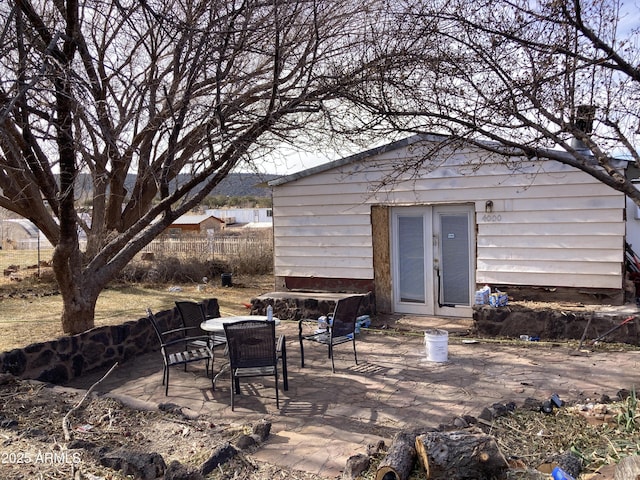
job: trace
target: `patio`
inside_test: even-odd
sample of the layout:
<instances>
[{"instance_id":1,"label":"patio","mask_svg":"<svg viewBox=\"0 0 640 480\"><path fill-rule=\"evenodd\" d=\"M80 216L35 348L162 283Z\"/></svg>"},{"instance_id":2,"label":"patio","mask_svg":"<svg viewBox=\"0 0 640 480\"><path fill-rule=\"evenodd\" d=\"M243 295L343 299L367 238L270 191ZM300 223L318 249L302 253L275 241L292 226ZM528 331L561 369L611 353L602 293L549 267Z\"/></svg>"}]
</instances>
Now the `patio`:
<instances>
[{"instance_id":1,"label":"patio","mask_svg":"<svg viewBox=\"0 0 640 480\"><path fill-rule=\"evenodd\" d=\"M271 436L253 456L260 461L334 478L341 473L349 456L365 452L367 445L383 439L388 443L397 430L416 426L435 427L460 415L479 415L483 408L498 402L514 401L518 406L528 397L544 400L555 392L564 400L597 399L603 394L614 396L620 388L633 388L640 362L640 352L595 352L579 355L563 343L520 342L508 345L486 340L471 343L465 334L471 325L471 319L466 321L419 317L403 317L397 324L411 332L400 335L391 331L363 332L357 342L359 365L354 364L352 351L349 344L336 348L336 373L332 374L325 348L305 345L305 369L300 368L300 354L297 339L297 323L284 321L278 331L287 335L289 391L280 391L281 410L276 409L272 378L244 382L233 413L230 406L230 384L228 375L222 375L213 393L203 367L190 366L186 373L178 367L172 371L170 395L166 398L162 384L162 364L159 352L143 355L134 361L121 364L96 390L124 400L126 404L156 408L158 404L170 402L189 409L196 414L238 423L250 423L266 418L272 422ZM423 331L429 328L440 328L449 331L448 362L440 363L427 361ZM105 373L106 369L71 381L68 386L87 389ZM215 367L220 368L222 359L218 350Z\"/></svg>"}]
</instances>

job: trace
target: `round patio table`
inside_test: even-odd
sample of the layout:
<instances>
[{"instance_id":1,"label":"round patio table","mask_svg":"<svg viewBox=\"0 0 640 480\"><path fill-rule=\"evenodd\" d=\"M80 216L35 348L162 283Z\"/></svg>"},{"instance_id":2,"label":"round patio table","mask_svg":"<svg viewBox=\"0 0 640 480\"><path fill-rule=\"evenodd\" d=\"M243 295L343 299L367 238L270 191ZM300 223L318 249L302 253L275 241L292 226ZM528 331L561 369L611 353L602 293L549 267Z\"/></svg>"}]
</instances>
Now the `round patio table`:
<instances>
[{"instance_id":1,"label":"round patio table","mask_svg":"<svg viewBox=\"0 0 640 480\"><path fill-rule=\"evenodd\" d=\"M252 320L267 321L267 316L255 315L246 315L244 316L232 316L209 319L200 324L200 328L205 331L215 333L224 333L224 323L233 323L241 321ZM280 325L280 319L274 316L272 320L273 320L276 326Z\"/></svg>"}]
</instances>

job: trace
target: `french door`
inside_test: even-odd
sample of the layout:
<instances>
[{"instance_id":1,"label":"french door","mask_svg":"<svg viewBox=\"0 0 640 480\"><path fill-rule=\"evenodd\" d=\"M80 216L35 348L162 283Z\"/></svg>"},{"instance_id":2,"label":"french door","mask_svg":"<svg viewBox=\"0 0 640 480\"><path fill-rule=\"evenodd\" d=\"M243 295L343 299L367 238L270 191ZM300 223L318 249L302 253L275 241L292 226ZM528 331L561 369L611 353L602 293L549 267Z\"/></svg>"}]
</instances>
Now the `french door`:
<instances>
[{"instance_id":1,"label":"french door","mask_svg":"<svg viewBox=\"0 0 640 480\"><path fill-rule=\"evenodd\" d=\"M472 295L474 281L473 274L475 263L475 244L473 216L474 212L471 205L460 205L405 207L397 207L392 210L392 246L394 311L398 313L408 313L450 316L470 316Z\"/></svg>"}]
</instances>

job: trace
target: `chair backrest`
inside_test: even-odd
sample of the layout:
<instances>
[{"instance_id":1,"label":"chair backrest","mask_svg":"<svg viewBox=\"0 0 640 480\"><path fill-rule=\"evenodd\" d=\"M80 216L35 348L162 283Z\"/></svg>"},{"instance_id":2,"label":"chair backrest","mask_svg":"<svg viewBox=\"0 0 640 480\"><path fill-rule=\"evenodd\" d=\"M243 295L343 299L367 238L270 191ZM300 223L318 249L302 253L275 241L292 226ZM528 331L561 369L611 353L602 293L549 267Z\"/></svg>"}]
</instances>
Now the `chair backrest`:
<instances>
[{"instance_id":1,"label":"chair backrest","mask_svg":"<svg viewBox=\"0 0 640 480\"><path fill-rule=\"evenodd\" d=\"M190 301L176 301L175 303L182 321L183 327L191 329L192 328L200 328L201 323L206 320L206 316L204 308L201 303Z\"/></svg>"},{"instance_id":2,"label":"chair backrest","mask_svg":"<svg viewBox=\"0 0 640 480\"><path fill-rule=\"evenodd\" d=\"M146 313L147 311L147 316L152 326L154 331L156 334L160 344L162 345L164 342L161 331L160 327L155 316L152 312L151 309L147 308Z\"/></svg>"},{"instance_id":3,"label":"chair backrest","mask_svg":"<svg viewBox=\"0 0 640 480\"><path fill-rule=\"evenodd\" d=\"M354 334L356 321L359 309L363 296L361 295L355 295L338 300L333 314L332 335L334 337L344 336L350 334Z\"/></svg>"},{"instance_id":4,"label":"chair backrest","mask_svg":"<svg viewBox=\"0 0 640 480\"><path fill-rule=\"evenodd\" d=\"M223 324L227 341L229 356L230 368L260 367L277 365L276 346L275 323L261 320L247 320L243 321Z\"/></svg>"},{"instance_id":5,"label":"chair backrest","mask_svg":"<svg viewBox=\"0 0 640 480\"><path fill-rule=\"evenodd\" d=\"M207 319L217 318L221 317L219 303L217 298L210 298L202 300L202 303Z\"/></svg>"}]
</instances>

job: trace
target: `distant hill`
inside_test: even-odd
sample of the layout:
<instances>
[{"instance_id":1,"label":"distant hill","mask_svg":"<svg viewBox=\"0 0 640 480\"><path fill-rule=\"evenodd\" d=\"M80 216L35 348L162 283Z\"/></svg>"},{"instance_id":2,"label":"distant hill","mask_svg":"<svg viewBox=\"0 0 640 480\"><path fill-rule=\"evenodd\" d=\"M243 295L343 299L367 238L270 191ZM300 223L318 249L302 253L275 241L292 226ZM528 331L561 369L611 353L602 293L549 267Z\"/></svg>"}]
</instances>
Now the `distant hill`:
<instances>
[{"instance_id":1,"label":"distant hill","mask_svg":"<svg viewBox=\"0 0 640 480\"><path fill-rule=\"evenodd\" d=\"M270 188L266 186L266 182L279 177L279 175L271 174L243 173L230 173L211 193L211 195L271 197L271 192ZM78 181L79 189L89 198L91 194L90 187L91 183L81 174ZM128 174L126 182L126 186L127 190L131 191L135 182L135 174ZM185 182L190 178L189 175L183 174L179 176L179 183Z\"/></svg>"},{"instance_id":2,"label":"distant hill","mask_svg":"<svg viewBox=\"0 0 640 480\"><path fill-rule=\"evenodd\" d=\"M266 182L279 177L279 175L269 174L241 173L231 173L210 193L214 195L239 196L271 197L271 189L266 186Z\"/></svg>"}]
</instances>

